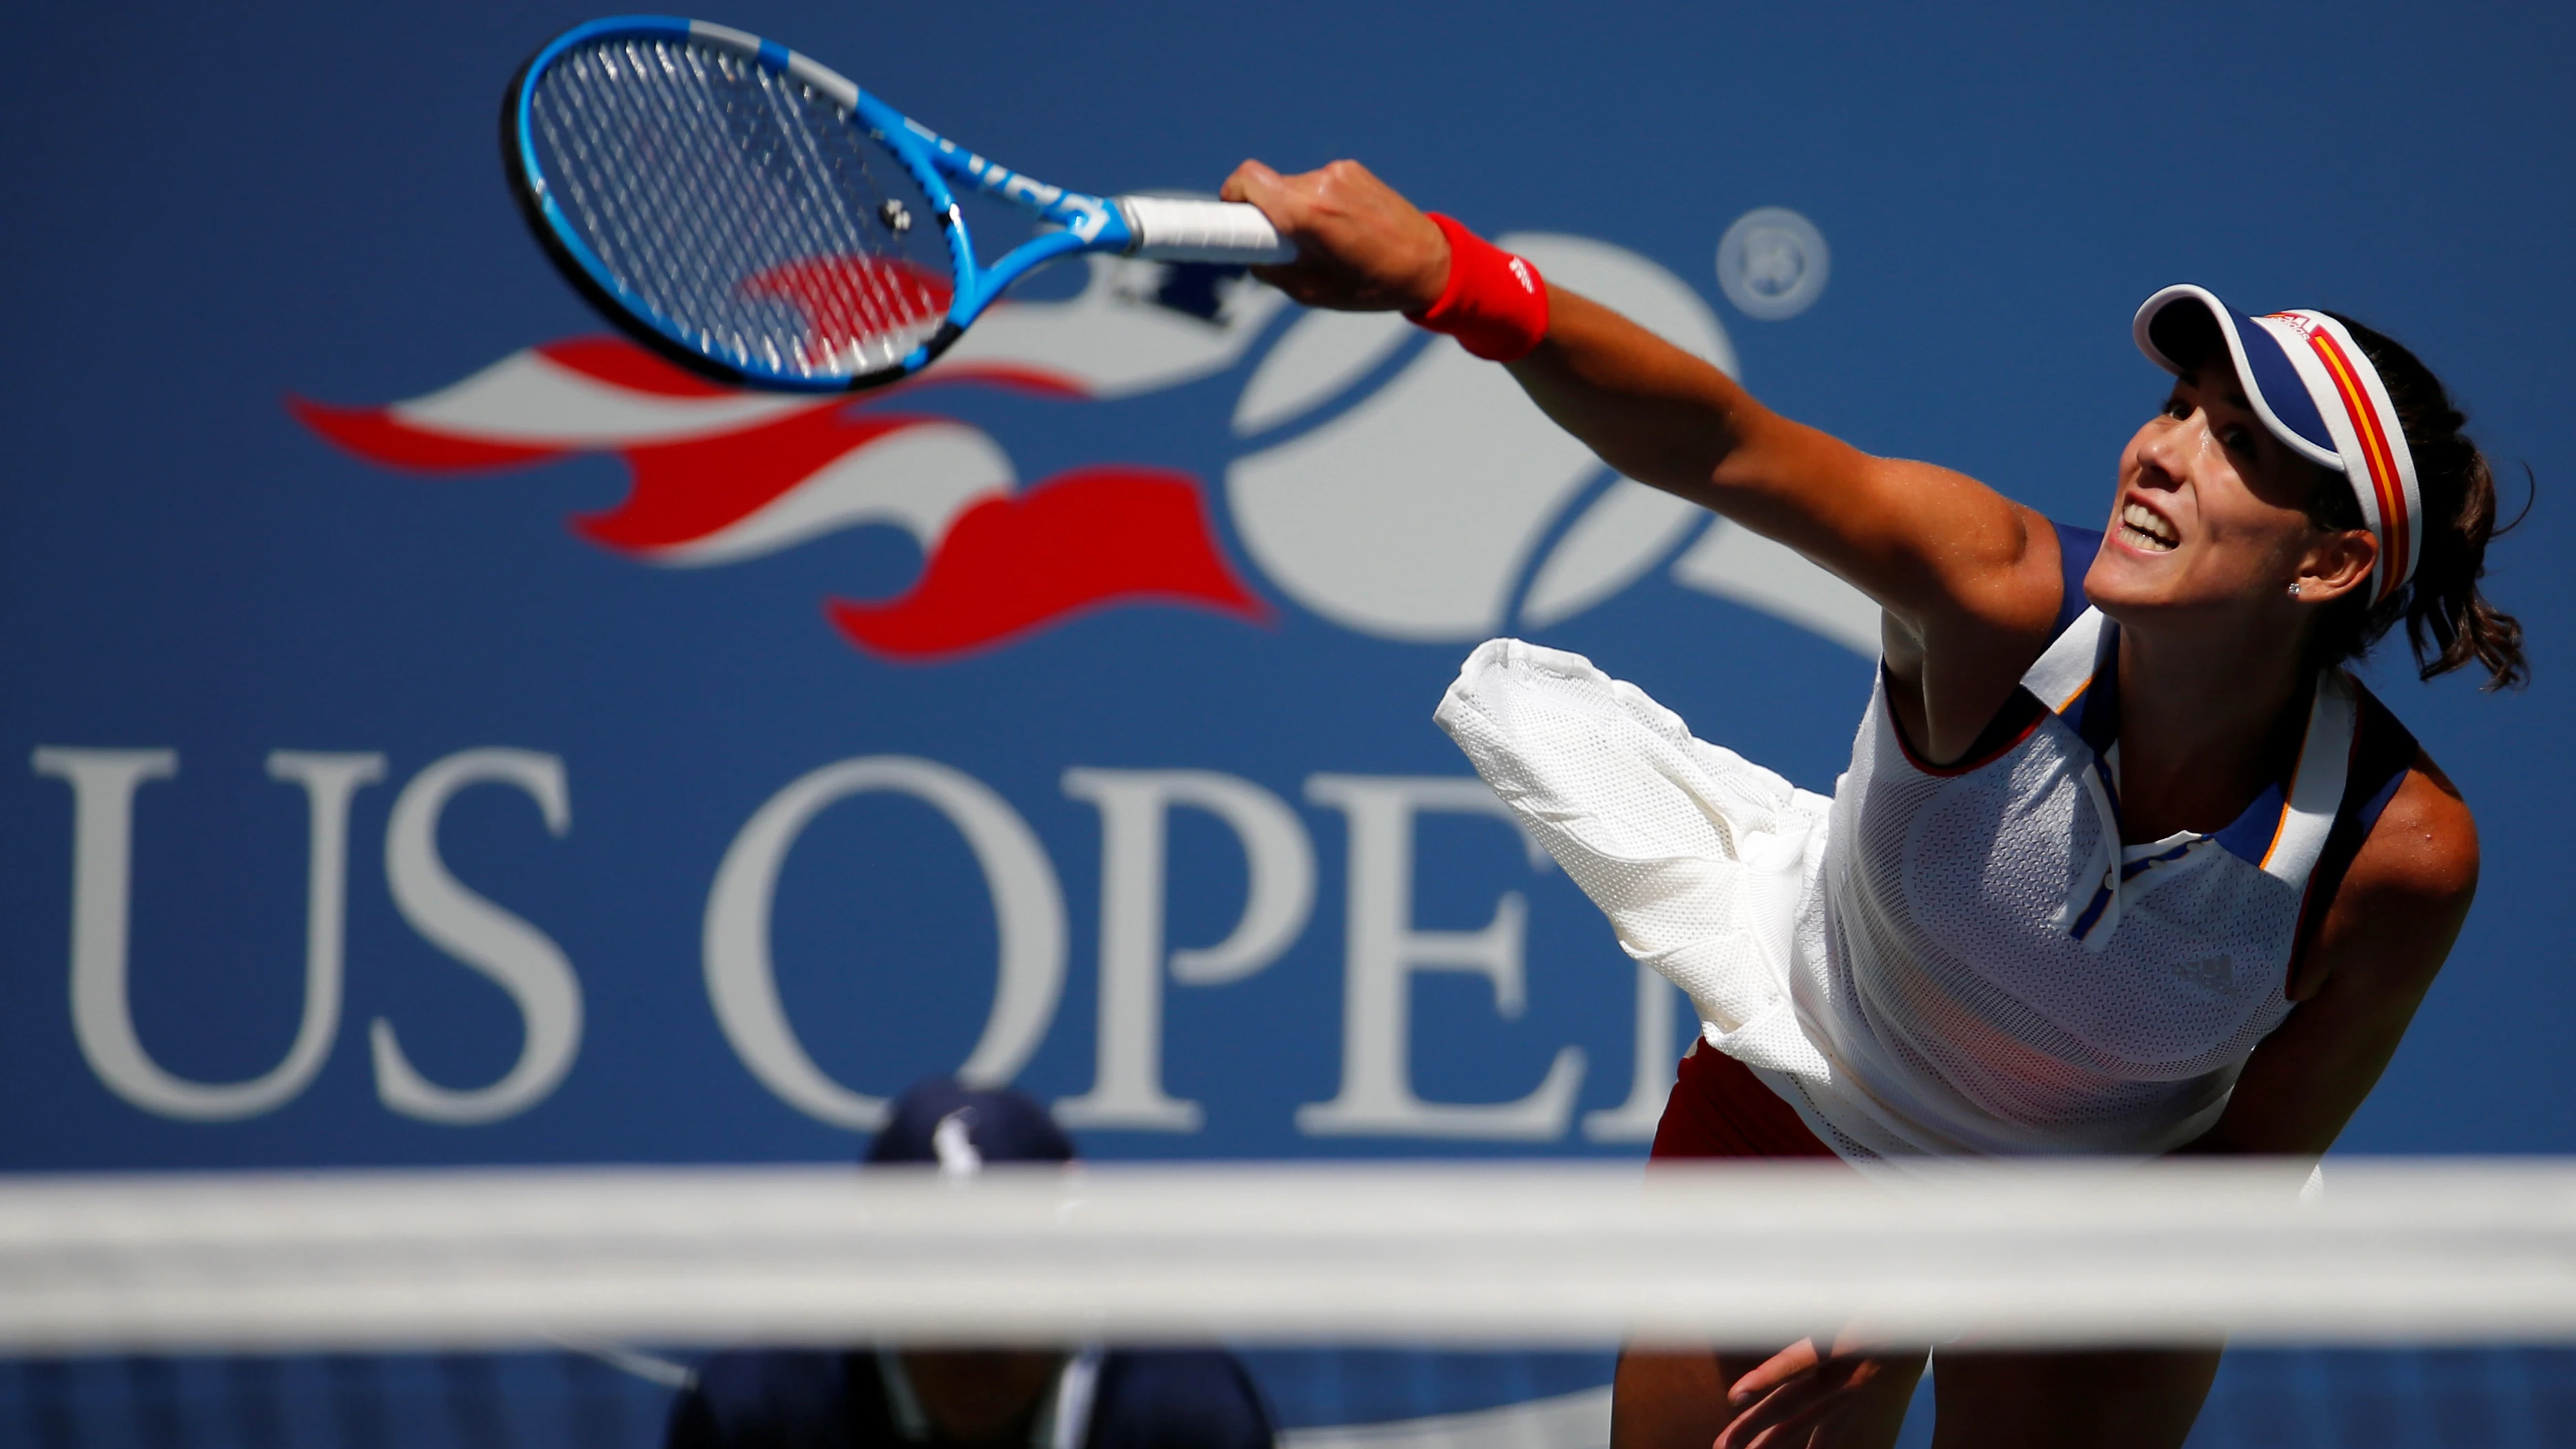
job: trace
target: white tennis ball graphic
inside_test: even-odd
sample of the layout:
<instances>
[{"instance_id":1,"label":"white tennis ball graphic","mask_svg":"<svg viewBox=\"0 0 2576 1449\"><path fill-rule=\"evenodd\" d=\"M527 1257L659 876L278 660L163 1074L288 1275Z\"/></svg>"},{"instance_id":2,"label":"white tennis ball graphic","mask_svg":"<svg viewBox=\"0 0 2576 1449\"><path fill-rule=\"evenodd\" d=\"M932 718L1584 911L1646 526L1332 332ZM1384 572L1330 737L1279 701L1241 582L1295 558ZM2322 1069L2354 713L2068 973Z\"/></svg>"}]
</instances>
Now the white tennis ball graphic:
<instances>
[{"instance_id":1,"label":"white tennis ball graphic","mask_svg":"<svg viewBox=\"0 0 2576 1449\"><path fill-rule=\"evenodd\" d=\"M1226 474L1229 505L1243 545L1270 581L1302 605L1338 624L1379 637L1424 641L1471 640L1502 630L1526 575L1519 622L1540 627L1598 603L1636 580L1705 516L1694 505L1622 479L1592 501L1531 572L1532 553L1605 470L1595 456L1531 405L1505 371L1437 340L1368 397L1322 425L1238 459ZM1337 397L1406 341L1409 326L1396 315L1316 312L1298 321L1260 362L1235 410L1236 431L1249 437L1279 429ZM1615 308L1732 374L1736 360L1721 325L1691 288L1651 261L1604 242L1563 235L1517 233L1499 243L1533 260L1546 276Z\"/></svg>"}]
</instances>

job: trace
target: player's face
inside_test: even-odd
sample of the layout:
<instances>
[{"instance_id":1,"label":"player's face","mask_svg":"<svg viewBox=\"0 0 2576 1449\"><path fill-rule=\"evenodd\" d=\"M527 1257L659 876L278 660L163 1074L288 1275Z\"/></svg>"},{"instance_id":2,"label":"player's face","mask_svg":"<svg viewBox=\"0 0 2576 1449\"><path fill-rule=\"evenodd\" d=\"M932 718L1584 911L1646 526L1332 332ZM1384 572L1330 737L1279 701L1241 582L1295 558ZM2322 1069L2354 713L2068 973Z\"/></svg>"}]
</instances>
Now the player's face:
<instances>
[{"instance_id":1,"label":"player's face","mask_svg":"<svg viewBox=\"0 0 2576 1449\"><path fill-rule=\"evenodd\" d=\"M2249 626L2295 627L2297 604L2287 594L2295 580L2318 602L2349 584L2327 585L2314 577L2322 534L2304 511L2320 469L2273 436L2254 412L2224 351L2176 381L2163 408L2137 432L2123 453L2106 542L2085 580L2087 595L2107 614L2132 628L2192 616L2220 622L2235 617Z\"/></svg>"}]
</instances>

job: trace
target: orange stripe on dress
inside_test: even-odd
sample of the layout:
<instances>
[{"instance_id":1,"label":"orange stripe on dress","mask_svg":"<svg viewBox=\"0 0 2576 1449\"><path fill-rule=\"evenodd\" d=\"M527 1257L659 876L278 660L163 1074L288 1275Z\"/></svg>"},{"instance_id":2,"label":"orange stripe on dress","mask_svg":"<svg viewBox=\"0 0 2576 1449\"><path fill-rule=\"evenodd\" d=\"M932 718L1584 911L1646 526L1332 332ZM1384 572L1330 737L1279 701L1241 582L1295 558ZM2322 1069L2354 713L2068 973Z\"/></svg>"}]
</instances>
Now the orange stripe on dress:
<instances>
[{"instance_id":1,"label":"orange stripe on dress","mask_svg":"<svg viewBox=\"0 0 2576 1449\"><path fill-rule=\"evenodd\" d=\"M2307 733L2303 731L2299 750L2293 764L2280 812L2273 832L2257 865L2258 870L2267 870L2285 835L2298 801L2300 776L2309 742ZM2316 703L2312 694L2310 709L2313 722ZM2320 678L2317 687L2322 689L2324 681Z\"/></svg>"},{"instance_id":2,"label":"orange stripe on dress","mask_svg":"<svg viewBox=\"0 0 2576 1449\"><path fill-rule=\"evenodd\" d=\"M2383 576L2382 597L2394 589L2407 570L2411 525L2403 489L2381 420L2349 359L2323 328L2308 332L2311 345L2326 365L2359 438L2383 524L2384 542L2392 554Z\"/></svg>"}]
</instances>

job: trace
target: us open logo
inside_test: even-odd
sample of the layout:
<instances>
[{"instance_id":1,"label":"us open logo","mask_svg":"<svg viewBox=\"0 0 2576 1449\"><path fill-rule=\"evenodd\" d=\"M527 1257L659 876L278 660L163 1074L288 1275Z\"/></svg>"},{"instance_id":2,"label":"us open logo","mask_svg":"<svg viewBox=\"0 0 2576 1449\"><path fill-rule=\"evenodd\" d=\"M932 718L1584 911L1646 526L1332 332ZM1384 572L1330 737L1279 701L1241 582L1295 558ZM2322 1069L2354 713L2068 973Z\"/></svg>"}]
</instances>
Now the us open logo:
<instances>
[{"instance_id":1,"label":"us open logo","mask_svg":"<svg viewBox=\"0 0 2576 1449\"><path fill-rule=\"evenodd\" d=\"M1805 216L1786 208L1764 207L1747 213L1730 226L1719 242L1715 271L1728 300L1746 315L1761 320L1783 320L1803 312L1821 296L1830 272L1830 252L1821 233Z\"/></svg>"},{"instance_id":2,"label":"us open logo","mask_svg":"<svg viewBox=\"0 0 2576 1449\"><path fill-rule=\"evenodd\" d=\"M1260 625L1284 605L1380 640L1468 643L1508 629L1540 630L1605 602L1666 563L1675 582L1773 614L1864 654L1876 651L1876 610L1860 594L1788 550L1612 472L1527 402L1507 374L1387 314L1311 313L1284 319L1284 298L1234 272L1091 256L1087 284L1069 301L1005 301L922 380L853 399L752 394L707 382L618 337L577 337L525 349L436 391L378 408L291 401L305 424L351 454L395 468L442 473L489 471L602 452L625 461L631 490L618 506L568 520L577 538L645 565L667 568L741 567L845 529L884 525L909 532L926 560L910 586L893 597L824 600L828 623L864 653L929 664L1013 644L1099 609L1193 607ZM1229 423L1239 447L1218 479L1112 459L1024 481L1004 441L937 408L942 388L996 388L1102 402L1147 396L1250 364ZM1726 333L1699 295L1657 264L1609 243L1567 235L1514 234L1498 240L1565 284L1616 308L1732 374L1737 366Z\"/></svg>"}]
</instances>

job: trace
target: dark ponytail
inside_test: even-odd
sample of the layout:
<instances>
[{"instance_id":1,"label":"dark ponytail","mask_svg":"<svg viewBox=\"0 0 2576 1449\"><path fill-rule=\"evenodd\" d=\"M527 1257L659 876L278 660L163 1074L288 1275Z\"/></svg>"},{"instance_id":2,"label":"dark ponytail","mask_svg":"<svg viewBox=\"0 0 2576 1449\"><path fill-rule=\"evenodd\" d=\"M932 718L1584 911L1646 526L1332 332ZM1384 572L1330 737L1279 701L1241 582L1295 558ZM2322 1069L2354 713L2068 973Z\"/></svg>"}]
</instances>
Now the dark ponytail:
<instances>
[{"instance_id":1,"label":"dark ponytail","mask_svg":"<svg viewBox=\"0 0 2576 1449\"><path fill-rule=\"evenodd\" d=\"M2521 687L2528 679L2520 622L2487 602L2478 587L2490 538L2515 526L2496 527L2497 494L2489 464L2462 431L2466 418L2451 402L2442 383L2410 351L2373 329L2331 312L2344 325L2381 375L2412 453L2426 526L2420 559L2410 583L2374 606L2358 591L2331 607L2320 621L2313 653L2319 664L2335 664L2364 654L2402 618L2421 677L2428 680L2476 661L2489 675L2482 688ZM2317 527L2340 531L2365 527L2359 503L2346 477L2322 470L2307 513Z\"/></svg>"}]
</instances>

